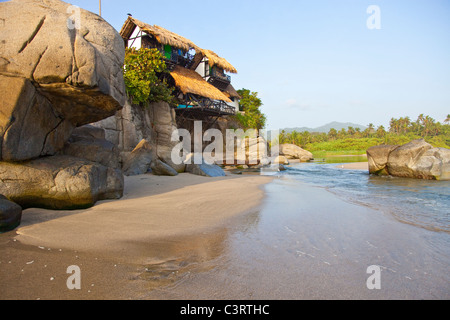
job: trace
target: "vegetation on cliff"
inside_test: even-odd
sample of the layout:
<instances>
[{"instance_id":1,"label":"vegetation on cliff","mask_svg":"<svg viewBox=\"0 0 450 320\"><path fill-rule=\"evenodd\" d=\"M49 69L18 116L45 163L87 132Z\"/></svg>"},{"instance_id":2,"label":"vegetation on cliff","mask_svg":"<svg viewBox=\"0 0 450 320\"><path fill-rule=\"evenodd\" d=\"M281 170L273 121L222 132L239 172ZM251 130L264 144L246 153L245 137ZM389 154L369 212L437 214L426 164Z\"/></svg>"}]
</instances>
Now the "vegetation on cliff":
<instances>
[{"instance_id":1,"label":"vegetation on cliff","mask_svg":"<svg viewBox=\"0 0 450 320\"><path fill-rule=\"evenodd\" d=\"M138 50L134 48L127 48L126 51L124 66L124 77L127 94L135 104L141 104L149 102L156 102L163 101L171 103L173 99L173 90L162 77L160 77L161 74L167 72L167 67L162 55L157 49L150 49L142 48Z\"/></svg>"},{"instance_id":2,"label":"vegetation on cliff","mask_svg":"<svg viewBox=\"0 0 450 320\"><path fill-rule=\"evenodd\" d=\"M236 116L236 118L241 125L245 130L250 129L257 129L259 130L265 128L267 119L265 115L261 112L260 108L263 104L261 99L258 96L258 92L253 92L247 89L242 89L237 91L241 98L239 105L240 111Z\"/></svg>"}]
</instances>

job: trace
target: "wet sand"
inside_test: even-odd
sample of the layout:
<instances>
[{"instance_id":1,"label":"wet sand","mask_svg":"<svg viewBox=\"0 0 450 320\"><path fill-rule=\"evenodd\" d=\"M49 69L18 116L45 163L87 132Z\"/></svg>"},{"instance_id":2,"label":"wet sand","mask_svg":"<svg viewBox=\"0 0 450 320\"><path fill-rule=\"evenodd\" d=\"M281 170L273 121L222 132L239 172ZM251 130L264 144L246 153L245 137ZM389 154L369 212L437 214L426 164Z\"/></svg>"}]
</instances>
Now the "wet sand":
<instances>
[{"instance_id":1,"label":"wet sand","mask_svg":"<svg viewBox=\"0 0 450 320\"><path fill-rule=\"evenodd\" d=\"M344 164L336 166L336 168L342 169L353 170L363 170L367 171L369 170L369 166L367 162L359 162L355 163L352 163Z\"/></svg>"},{"instance_id":2,"label":"wet sand","mask_svg":"<svg viewBox=\"0 0 450 320\"><path fill-rule=\"evenodd\" d=\"M176 252L188 252L214 245L214 240L235 217L257 209L264 195L261 185L270 181L270 177L256 176L229 176L221 178L209 178L187 174L182 174L176 177L160 177L149 175L126 178L125 196L119 201L104 201L87 210L68 211L52 211L40 209L24 210L21 227L15 231L0 235L0 299L119 299L136 298L139 269L145 265L158 263L158 253L162 253L177 256ZM70 265L78 265L82 273L83 285L80 291L67 290L66 281L69 276L66 272ZM202 241L202 234L213 236ZM191 241L178 241L174 239L194 239Z\"/></svg>"},{"instance_id":3,"label":"wet sand","mask_svg":"<svg viewBox=\"0 0 450 320\"><path fill-rule=\"evenodd\" d=\"M158 288L143 295L143 299L182 299L297 300L360 300L377 300L440 299L445 300L450 298L450 286L448 268L450 262L449 235L433 232L402 223L375 208L356 204L339 197L325 189L283 177L265 186L267 196L261 212L245 215L238 224L228 230L226 240L210 251L209 260L204 260L197 272L186 271L171 285ZM381 289L370 290L367 286L369 266L379 266Z\"/></svg>"},{"instance_id":4,"label":"wet sand","mask_svg":"<svg viewBox=\"0 0 450 320\"><path fill-rule=\"evenodd\" d=\"M220 300L351 299L450 299L448 234L441 234L401 223L375 208L353 203L326 190L287 177L237 176L221 178L213 181L190 175L182 175L174 178L146 176L136 177L129 181L125 197L121 201L104 202L89 210L66 213L66 217L59 217L57 212L33 209L25 212L23 226L15 233L0 235L0 299L69 299ZM68 265L79 265L82 273L82 291L69 291L66 285ZM377 264L381 269L381 290L369 290L365 284L368 278L367 267Z\"/></svg>"}]
</instances>

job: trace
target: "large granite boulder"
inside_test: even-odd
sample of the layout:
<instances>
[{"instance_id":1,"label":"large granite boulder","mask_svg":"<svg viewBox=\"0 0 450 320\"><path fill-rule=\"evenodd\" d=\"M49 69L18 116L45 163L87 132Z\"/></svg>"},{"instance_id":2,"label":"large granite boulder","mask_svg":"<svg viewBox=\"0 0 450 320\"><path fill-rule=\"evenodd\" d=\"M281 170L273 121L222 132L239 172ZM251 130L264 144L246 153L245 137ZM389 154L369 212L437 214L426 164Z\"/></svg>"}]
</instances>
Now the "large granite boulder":
<instances>
[{"instance_id":1,"label":"large granite boulder","mask_svg":"<svg viewBox=\"0 0 450 320\"><path fill-rule=\"evenodd\" d=\"M389 156L392 151L399 147L398 145L381 145L377 146L367 149L367 153L369 165L369 171L371 174L384 175L390 175L387 169L387 165Z\"/></svg>"},{"instance_id":2,"label":"large granite boulder","mask_svg":"<svg viewBox=\"0 0 450 320\"><path fill-rule=\"evenodd\" d=\"M162 161L174 169L177 173L181 173L185 171L185 164L177 164L172 161L172 154L173 148L179 143L172 140L173 131L177 130L176 115L175 111L167 102L154 102L148 107L150 112L152 113L154 136L155 152L157 157Z\"/></svg>"},{"instance_id":3,"label":"large granite boulder","mask_svg":"<svg viewBox=\"0 0 450 320\"><path fill-rule=\"evenodd\" d=\"M303 162L314 160L313 154L312 153L301 148L300 147L293 144L283 144L279 146L279 150L280 154L288 158L289 159L297 159Z\"/></svg>"},{"instance_id":4,"label":"large granite boulder","mask_svg":"<svg viewBox=\"0 0 450 320\"><path fill-rule=\"evenodd\" d=\"M10 231L16 228L20 224L22 215L22 208L15 203L8 200L7 198L0 194L0 233Z\"/></svg>"},{"instance_id":5,"label":"large granite boulder","mask_svg":"<svg viewBox=\"0 0 450 320\"><path fill-rule=\"evenodd\" d=\"M431 145L423 140L415 140L402 146L381 146L371 148L367 151L370 171L370 173L388 175L400 177L435 180L450 180L450 150L445 148L435 148Z\"/></svg>"},{"instance_id":6,"label":"large granite boulder","mask_svg":"<svg viewBox=\"0 0 450 320\"><path fill-rule=\"evenodd\" d=\"M414 172L413 177L422 179L441 180L450 180L450 150L445 148L433 148L426 151L416 162L412 167L412 171Z\"/></svg>"},{"instance_id":7,"label":"large granite boulder","mask_svg":"<svg viewBox=\"0 0 450 320\"><path fill-rule=\"evenodd\" d=\"M153 128L153 115L151 107L144 107L140 105L133 105L127 99L122 109L117 111L115 115L92 124L97 127L105 129L105 138L116 145L121 152L129 153L144 139L151 142L155 136Z\"/></svg>"},{"instance_id":8,"label":"large granite boulder","mask_svg":"<svg viewBox=\"0 0 450 320\"><path fill-rule=\"evenodd\" d=\"M124 180L121 170L107 167L100 164L69 156L52 156L21 163L0 162L0 180L4 182L0 183L0 193L24 208L37 207L51 209L75 209L91 207L99 200L118 199L123 196Z\"/></svg>"},{"instance_id":9,"label":"large granite boulder","mask_svg":"<svg viewBox=\"0 0 450 320\"><path fill-rule=\"evenodd\" d=\"M186 172L197 175L208 177L219 177L226 176L225 172L222 168L217 165L208 162L201 156L197 156L193 153L191 153L186 156L184 163L186 164ZM202 161L198 161L199 158Z\"/></svg>"},{"instance_id":10,"label":"large granite boulder","mask_svg":"<svg viewBox=\"0 0 450 320\"><path fill-rule=\"evenodd\" d=\"M269 163L268 154L268 145L266 140L263 137L259 136L257 137L252 137L241 140L240 151L237 156L238 163L243 163L241 156L245 153L245 163L254 164L261 164L259 163L267 164Z\"/></svg>"},{"instance_id":11,"label":"large granite boulder","mask_svg":"<svg viewBox=\"0 0 450 320\"><path fill-rule=\"evenodd\" d=\"M450 150L443 148L433 148L433 146L423 140L416 140L399 147L392 151L389 155L387 167L389 174L393 176L436 180L444 180L448 179L450 174Z\"/></svg>"},{"instance_id":12,"label":"large granite boulder","mask_svg":"<svg viewBox=\"0 0 450 320\"><path fill-rule=\"evenodd\" d=\"M122 169L124 173L124 175L128 176L132 176L144 174L152 170L150 168L153 158L154 158L153 153L153 149L151 145L147 140L143 139L136 147L133 151L126 156L124 160Z\"/></svg>"},{"instance_id":13,"label":"large granite boulder","mask_svg":"<svg viewBox=\"0 0 450 320\"><path fill-rule=\"evenodd\" d=\"M116 168L121 168L120 159L120 154L118 149L112 142L105 140L105 133L103 129L88 125L86 125L75 129L65 146L62 152L65 155L76 157L99 163L107 167Z\"/></svg>"},{"instance_id":14,"label":"large granite boulder","mask_svg":"<svg viewBox=\"0 0 450 320\"><path fill-rule=\"evenodd\" d=\"M106 139L117 145L124 158L124 166L126 165L126 160L141 141L145 140L151 146L154 158L158 159L171 167L179 173L185 172L185 164L175 164L172 160L172 151L177 142L172 141L172 132L177 129L175 110L166 102L158 102L150 103L146 106L134 105L127 100L124 107L113 116L93 124L95 126L105 129L106 135ZM127 167L122 168L127 172Z\"/></svg>"},{"instance_id":15,"label":"large granite boulder","mask_svg":"<svg viewBox=\"0 0 450 320\"><path fill-rule=\"evenodd\" d=\"M272 159L271 162L273 164L289 165L290 164L288 159L284 156L280 156L282 155L278 156Z\"/></svg>"},{"instance_id":16,"label":"large granite boulder","mask_svg":"<svg viewBox=\"0 0 450 320\"><path fill-rule=\"evenodd\" d=\"M186 172L197 175L208 177L221 177L226 175L223 169L216 165L206 164L208 163L204 163L200 164L192 164L186 165Z\"/></svg>"},{"instance_id":17,"label":"large granite boulder","mask_svg":"<svg viewBox=\"0 0 450 320\"><path fill-rule=\"evenodd\" d=\"M125 88L122 70L124 58L124 49L123 40L118 32L102 18L95 14L58 0L12 0L0 3L0 91L2 95L0 102L0 161L22 161L55 154L62 149L74 128L112 116L122 107L125 101Z\"/></svg>"},{"instance_id":18,"label":"large granite boulder","mask_svg":"<svg viewBox=\"0 0 450 320\"><path fill-rule=\"evenodd\" d=\"M177 176L178 172L173 168L159 159L153 159L151 163L150 168L152 172L154 175L163 176Z\"/></svg>"},{"instance_id":19,"label":"large granite boulder","mask_svg":"<svg viewBox=\"0 0 450 320\"><path fill-rule=\"evenodd\" d=\"M224 177L225 175L225 171L220 167L214 164L209 164L204 163L200 164L191 164L186 166L186 172L200 176L209 177Z\"/></svg>"}]
</instances>

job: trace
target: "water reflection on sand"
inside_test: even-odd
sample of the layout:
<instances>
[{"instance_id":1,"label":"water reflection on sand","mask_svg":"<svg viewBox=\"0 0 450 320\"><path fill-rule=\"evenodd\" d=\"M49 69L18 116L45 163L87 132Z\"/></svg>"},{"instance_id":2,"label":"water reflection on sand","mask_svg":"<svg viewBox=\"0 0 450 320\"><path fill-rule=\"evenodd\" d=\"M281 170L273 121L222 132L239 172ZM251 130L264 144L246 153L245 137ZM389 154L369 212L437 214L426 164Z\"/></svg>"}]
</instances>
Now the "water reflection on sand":
<instances>
[{"instance_id":1,"label":"water reflection on sand","mask_svg":"<svg viewBox=\"0 0 450 320\"><path fill-rule=\"evenodd\" d=\"M446 232L435 232L400 222L372 205L359 205L366 203L363 197L355 202L338 195L351 180L365 175L365 189L358 185L355 192L363 195L367 192L372 192L382 201L399 188L413 193L417 192L436 191L425 182L396 180L392 183L357 172L351 171L337 177L333 187L320 182L329 180L322 168L311 166L306 173L282 174L273 182L266 186L267 197L261 210L238 218L225 229L198 236L177 239L173 242L156 244L148 256L157 257L142 266L140 277L148 282L147 289L141 293L143 299L446 299L450 298L450 277L447 271L450 264L450 235ZM382 290L369 290L366 285L367 268L372 265L379 265L382 271ZM309 174L313 171L320 173L311 183ZM379 192L380 186L385 191Z\"/></svg>"}]
</instances>

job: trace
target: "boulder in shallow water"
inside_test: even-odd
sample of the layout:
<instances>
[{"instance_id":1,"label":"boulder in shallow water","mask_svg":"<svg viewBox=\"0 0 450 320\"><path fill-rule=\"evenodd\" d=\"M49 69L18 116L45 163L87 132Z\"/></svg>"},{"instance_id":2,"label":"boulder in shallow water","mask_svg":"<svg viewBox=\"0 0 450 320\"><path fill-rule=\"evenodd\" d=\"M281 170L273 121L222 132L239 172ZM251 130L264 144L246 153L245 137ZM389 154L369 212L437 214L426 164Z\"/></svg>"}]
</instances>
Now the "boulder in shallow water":
<instances>
[{"instance_id":1,"label":"boulder in shallow water","mask_svg":"<svg viewBox=\"0 0 450 320\"><path fill-rule=\"evenodd\" d=\"M447 180L450 173L450 150L443 148L433 148L433 146L423 140L415 140L411 142L393 150L389 155L387 167L390 175L394 176L434 180Z\"/></svg>"},{"instance_id":2,"label":"boulder in shallow water","mask_svg":"<svg viewBox=\"0 0 450 320\"><path fill-rule=\"evenodd\" d=\"M279 153L289 159L298 159L303 162L311 161L314 160L313 154L312 153L301 148L293 144L283 144L279 146Z\"/></svg>"},{"instance_id":3,"label":"boulder in shallow water","mask_svg":"<svg viewBox=\"0 0 450 320\"><path fill-rule=\"evenodd\" d=\"M368 150L368 158L371 169L370 173L379 174L387 174L392 176L410 178L433 180L450 180L450 150L445 148L435 148L431 145L423 140L415 140L409 143L399 147L383 146L372 148ZM387 155L387 163L383 165Z\"/></svg>"},{"instance_id":4,"label":"boulder in shallow water","mask_svg":"<svg viewBox=\"0 0 450 320\"><path fill-rule=\"evenodd\" d=\"M290 164L288 159L286 158L288 157L282 156L281 155L276 157L270 162L273 164L277 164L288 165Z\"/></svg>"},{"instance_id":5,"label":"boulder in shallow water","mask_svg":"<svg viewBox=\"0 0 450 320\"><path fill-rule=\"evenodd\" d=\"M382 145L378 146L372 147L367 150L368 161L369 165L369 174L385 175L389 175L389 172L387 170L387 165L389 156L392 151L399 147L398 145Z\"/></svg>"}]
</instances>

